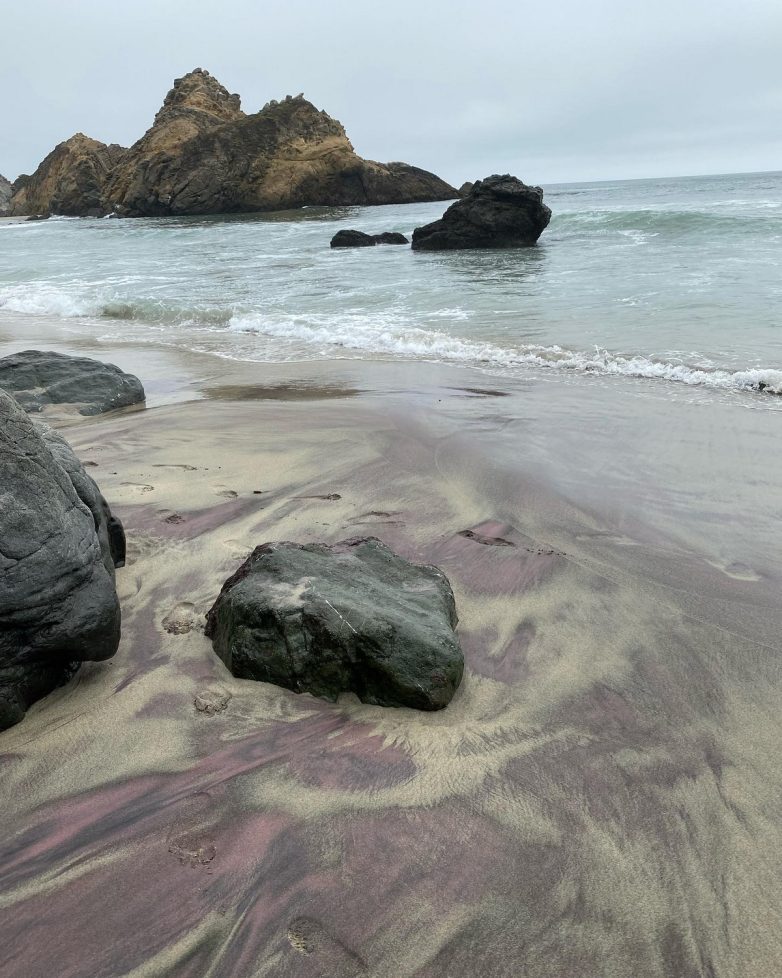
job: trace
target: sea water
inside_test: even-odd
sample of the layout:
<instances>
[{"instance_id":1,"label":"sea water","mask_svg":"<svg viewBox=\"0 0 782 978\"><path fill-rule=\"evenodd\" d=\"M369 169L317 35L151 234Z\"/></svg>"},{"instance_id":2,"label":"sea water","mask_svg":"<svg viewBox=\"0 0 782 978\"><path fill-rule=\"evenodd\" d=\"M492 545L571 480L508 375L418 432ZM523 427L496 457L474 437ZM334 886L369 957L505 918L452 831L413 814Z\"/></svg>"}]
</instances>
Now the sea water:
<instances>
[{"instance_id":1,"label":"sea water","mask_svg":"<svg viewBox=\"0 0 782 978\"><path fill-rule=\"evenodd\" d=\"M439 203L361 208L310 208L277 214L155 219L64 219L0 225L0 332L13 321L1 352L24 347L25 323L54 322L64 348L97 345L106 360L114 344L127 343L207 354L218 365L228 359L256 364L259 378L271 362L317 373L317 361L339 362L348 382L367 387L368 361L383 361L398 391L417 384L425 361L460 368L470 382L513 395L504 399L431 399L425 411L450 412L453 427L477 430L490 455L544 479L577 504L593 506L614 529L645 523L676 546L726 569L726 579L777 581L782 577L782 454L779 450L782 408L782 173L764 173L544 187L553 217L536 247L516 250L419 253L398 245L334 251L328 243L339 228L409 233L441 215L446 205Z\"/></svg>"},{"instance_id":2,"label":"sea water","mask_svg":"<svg viewBox=\"0 0 782 978\"><path fill-rule=\"evenodd\" d=\"M329 239L341 227L406 233L442 214L443 203L363 208L310 208L272 215L124 220L63 219L0 227L0 311L61 316L70 326L109 338L119 335L257 361L324 358L414 358L480 366L488 371L525 376L551 371L634 379L677 387L702 387L734 392L782 393L782 173L770 173L555 186L545 190L554 217L534 249L424 253L396 246L351 250L330 250Z\"/></svg>"}]
</instances>

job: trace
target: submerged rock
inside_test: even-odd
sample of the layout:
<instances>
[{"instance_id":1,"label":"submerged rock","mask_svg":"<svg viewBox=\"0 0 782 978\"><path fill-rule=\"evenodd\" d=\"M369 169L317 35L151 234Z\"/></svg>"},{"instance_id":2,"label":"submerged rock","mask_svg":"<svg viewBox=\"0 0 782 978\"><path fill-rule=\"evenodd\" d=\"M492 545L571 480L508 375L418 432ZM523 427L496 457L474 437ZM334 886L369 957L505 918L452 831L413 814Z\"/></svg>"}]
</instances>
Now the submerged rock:
<instances>
[{"instance_id":1,"label":"submerged rock","mask_svg":"<svg viewBox=\"0 0 782 978\"><path fill-rule=\"evenodd\" d=\"M0 388L10 392L28 412L36 412L50 404L70 404L77 406L81 415L95 415L114 409L144 402L145 396L143 386L136 376L123 372L119 367L89 358L75 357L50 351L29 350L0 358Z\"/></svg>"},{"instance_id":2,"label":"submerged rock","mask_svg":"<svg viewBox=\"0 0 782 978\"><path fill-rule=\"evenodd\" d=\"M258 547L225 585L207 616L206 636L211 637L216 652L235 676L268 682L335 701L340 692L353 691L366 703L434 710L447 706L462 678L464 660L454 629L457 619L453 594L445 575L435 567L410 564L375 538L362 538L330 546L323 544L268 543Z\"/></svg>"},{"instance_id":3,"label":"submerged rock","mask_svg":"<svg viewBox=\"0 0 782 978\"><path fill-rule=\"evenodd\" d=\"M120 635L120 609L114 582L114 564L125 557L118 545L116 527L121 528L96 486L61 437L33 422L11 396L0 391L0 483L3 495L0 528L0 730L21 720L28 706L67 680L83 661L109 659L116 651Z\"/></svg>"},{"instance_id":4,"label":"submerged rock","mask_svg":"<svg viewBox=\"0 0 782 978\"><path fill-rule=\"evenodd\" d=\"M335 234L330 243L332 248L345 247L359 247L374 246L380 244L405 245L410 243L408 239L400 233L394 232L385 232L373 235L353 229L342 229Z\"/></svg>"},{"instance_id":5,"label":"submerged rock","mask_svg":"<svg viewBox=\"0 0 782 978\"><path fill-rule=\"evenodd\" d=\"M467 195L450 206L440 220L418 228L413 233L412 248L416 250L437 250L479 248L502 248L534 245L550 221L551 211L543 202L542 188L528 186L513 176L493 175L481 181L477 181Z\"/></svg>"}]
</instances>

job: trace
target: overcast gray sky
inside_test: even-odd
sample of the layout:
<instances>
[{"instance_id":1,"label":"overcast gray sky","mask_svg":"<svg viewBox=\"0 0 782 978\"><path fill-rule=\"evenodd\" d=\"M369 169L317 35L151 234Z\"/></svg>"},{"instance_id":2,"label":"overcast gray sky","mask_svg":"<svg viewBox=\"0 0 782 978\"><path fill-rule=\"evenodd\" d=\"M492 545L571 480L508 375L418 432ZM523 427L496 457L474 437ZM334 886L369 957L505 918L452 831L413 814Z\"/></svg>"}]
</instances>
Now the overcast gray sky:
<instances>
[{"instance_id":1,"label":"overcast gray sky","mask_svg":"<svg viewBox=\"0 0 782 978\"><path fill-rule=\"evenodd\" d=\"M344 124L358 153L373 160L404 160L433 170L453 183L507 170L533 183L782 169L782 0L546 0L542 2L431 0L132 0L122 3L105 0L1 0L0 9L1 172L13 179L21 172L31 172L55 144L79 130L104 141L129 145L147 129L174 77L200 65L241 96L244 111L257 111L268 99L301 92Z\"/></svg>"}]
</instances>

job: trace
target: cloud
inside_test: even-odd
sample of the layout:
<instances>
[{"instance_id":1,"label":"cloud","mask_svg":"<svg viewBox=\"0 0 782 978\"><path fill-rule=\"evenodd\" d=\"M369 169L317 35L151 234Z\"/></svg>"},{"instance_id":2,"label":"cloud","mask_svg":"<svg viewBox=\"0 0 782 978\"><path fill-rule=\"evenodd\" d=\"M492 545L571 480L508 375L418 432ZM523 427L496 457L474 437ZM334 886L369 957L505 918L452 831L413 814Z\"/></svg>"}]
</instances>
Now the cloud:
<instances>
[{"instance_id":1,"label":"cloud","mask_svg":"<svg viewBox=\"0 0 782 978\"><path fill-rule=\"evenodd\" d=\"M129 144L145 132L174 77L199 65L212 71L230 90L241 92L245 111L256 111L270 98L301 91L344 124L358 152L374 160L403 159L432 169L454 182L505 169L538 182L663 174L779 168L782 156L778 122L782 96L777 39L782 36L782 7L777 0L749 0L741 5L725 0L662 0L645 5L609 0L549 0L547 5L489 0L483 3L398 0L385 6L352 0L264 2L229 0L218 8L211 0L136 0L130 5L107 4L101 0L31 0L4 10L0 43L0 83L5 94L0 171L12 177L33 169L54 144L80 129L99 139Z\"/></svg>"}]
</instances>

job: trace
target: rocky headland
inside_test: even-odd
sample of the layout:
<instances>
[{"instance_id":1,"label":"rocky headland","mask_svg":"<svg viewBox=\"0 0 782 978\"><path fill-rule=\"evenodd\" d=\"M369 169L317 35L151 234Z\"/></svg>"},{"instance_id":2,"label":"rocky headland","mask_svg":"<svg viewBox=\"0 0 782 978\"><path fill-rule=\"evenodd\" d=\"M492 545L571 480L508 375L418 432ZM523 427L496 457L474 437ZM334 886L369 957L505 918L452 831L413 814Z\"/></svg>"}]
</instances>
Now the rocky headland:
<instances>
[{"instance_id":1,"label":"rocky headland","mask_svg":"<svg viewBox=\"0 0 782 978\"><path fill-rule=\"evenodd\" d=\"M267 103L258 113L244 114L239 95L230 93L207 71L198 68L175 81L150 129L130 149L104 144L79 133L57 146L43 161L32 176L21 176L14 185L9 211L15 215L46 213L91 216L113 213L125 216L154 216L271 211L311 205L353 205L396 204L457 198L457 190L430 172L399 162L383 164L363 159L355 151L342 125L300 95Z\"/></svg>"},{"instance_id":2,"label":"rocky headland","mask_svg":"<svg viewBox=\"0 0 782 978\"><path fill-rule=\"evenodd\" d=\"M0 173L0 218L10 214L10 203L13 192L13 186L9 180Z\"/></svg>"}]
</instances>

